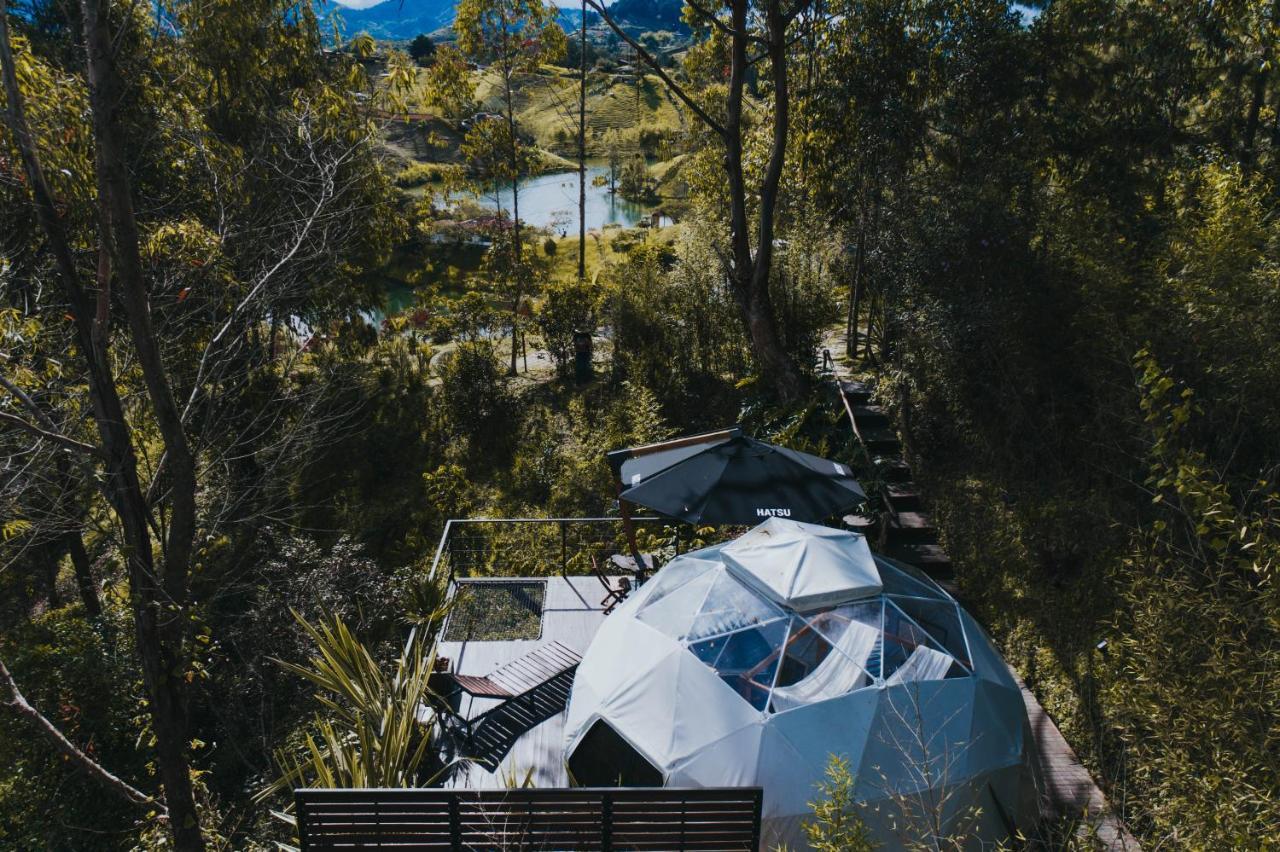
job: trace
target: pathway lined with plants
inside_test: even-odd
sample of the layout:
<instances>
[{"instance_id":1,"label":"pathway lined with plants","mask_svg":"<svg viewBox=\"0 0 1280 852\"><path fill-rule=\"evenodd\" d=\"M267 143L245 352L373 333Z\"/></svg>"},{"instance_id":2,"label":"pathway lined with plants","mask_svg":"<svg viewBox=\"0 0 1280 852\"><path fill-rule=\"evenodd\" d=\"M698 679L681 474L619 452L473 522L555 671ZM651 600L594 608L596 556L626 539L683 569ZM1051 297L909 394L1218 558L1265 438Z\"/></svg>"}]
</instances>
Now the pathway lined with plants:
<instances>
[{"instance_id":1,"label":"pathway lined with plants","mask_svg":"<svg viewBox=\"0 0 1280 852\"><path fill-rule=\"evenodd\" d=\"M918 567L958 597L951 560L941 542L931 516L926 509L888 412L873 401L873 388L865 382L854 378L842 367L836 367L835 379L841 400L855 434L866 453L874 472L873 488L883 508L882 522L870 536L877 540L877 550L887 556ZM1012 665L1009 669L1021 690L1033 736L1035 752L1040 771L1046 817L1057 820L1080 820L1077 835L1106 849L1139 852L1140 848L1057 726Z\"/></svg>"}]
</instances>

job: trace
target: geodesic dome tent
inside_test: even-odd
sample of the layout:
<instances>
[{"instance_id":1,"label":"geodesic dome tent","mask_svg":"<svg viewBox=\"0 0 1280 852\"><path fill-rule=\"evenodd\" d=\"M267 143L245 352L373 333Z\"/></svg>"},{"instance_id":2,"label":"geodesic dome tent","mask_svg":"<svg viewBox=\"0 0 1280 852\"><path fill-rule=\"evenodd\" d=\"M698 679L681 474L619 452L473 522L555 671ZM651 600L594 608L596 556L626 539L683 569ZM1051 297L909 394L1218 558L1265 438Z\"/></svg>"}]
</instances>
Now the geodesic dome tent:
<instances>
[{"instance_id":1,"label":"geodesic dome tent","mask_svg":"<svg viewBox=\"0 0 1280 852\"><path fill-rule=\"evenodd\" d=\"M915 569L874 556L861 535L772 517L736 540L675 558L604 621L577 670L566 721L565 759L576 783L589 786L763 786L765 844L805 848L802 827L833 754L847 759L856 780L854 796L874 837L892 847L927 830L966 835L975 843L995 841L1034 821L1037 811L1029 729L1020 690L985 634L945 591Z\"/></svg>"}]
</instances>

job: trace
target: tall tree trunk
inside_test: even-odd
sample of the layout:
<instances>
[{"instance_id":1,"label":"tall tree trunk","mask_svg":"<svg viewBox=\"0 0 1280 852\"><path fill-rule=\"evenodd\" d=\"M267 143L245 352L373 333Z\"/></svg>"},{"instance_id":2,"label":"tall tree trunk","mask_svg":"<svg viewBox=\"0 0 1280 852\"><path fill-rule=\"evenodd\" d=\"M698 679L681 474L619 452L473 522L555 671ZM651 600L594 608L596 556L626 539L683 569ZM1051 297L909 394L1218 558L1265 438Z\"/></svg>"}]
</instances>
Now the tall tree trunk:
<instances>
[{"instance_id":1,"label":"tall tree trunk","mask_svg":"<svg viewBox=\"0 0 1280 852\"><path fill-rule=\"evenodd\" d=\"M182 670L189 561L194 541L196 483L194 461L152 330L127 166L116 136L115 111L121 97L115 66L108 0L81 0L100 207L100 243L111 251L135 350L157 426L164 444L163 472L169 496L168 537L162 542L164 574L156 572L147 520L150 511L139 480L131 440L103 346L91 358L90 377L105 410L97 417L107 453L114 459L114 485L118 493L116 509L124 529L139 654L148 691L159 773L164 786L175 850L187 852L204 849L186 753L188 737ZM64 277L84 303L67 248ZM74 309L88 319L87 303ZM58 219L51 207L46 218ZM91 341L95 331L85 328Z\"/></svg>"},{"instance_id":2,"label":"tall tree trunk","mask_svg":"<svg viewBox=\"0 0 1280 852\"><path fill-rule=\"evenodd\" d=\"M36 548L36 570L44 574L43 580L46 587L46 599L49 607L53 609L61 608L62 604L61 597L57 588L57 581L59 572L60 550L55 543Z\"/></svg>"},{"instance_id":3,"label":"tall tree trunk","mask_svg":"<svg viewBox=\"0 0 1280 852\"><path fill-rule=\"evenodd\" d=\"M773 132L769 159L758 195L759 236L752 251L743 163L743 97L748 65L747 46L762 41L747 30L750 0L729 0L730 21L713 16L708 22L728 35L730 47L730 74L723 122L713 116L674 80L656 59L611 17L601 0L585 0L623 41L628 44L686 107L720 137L725 147L724 165L730 197L730 248L727 275L762 380L784 404L799 398L803 383L799 369L781 343L769 293L778 188L785 160L790 105L786 61L786 25L803 11L803 4L784 15L779 0L768 0L764 10L767 28L765 41L774 91Z\"/></svg>"},{"instance_id":4,"label":"tall tree trunk","mask_svg":"<svg viewBox=\"0 0 1280 852\"><path fill-rule=\"evenodd\" d=\"M779 184L784 166L789 130L789 95L786 50L786 26L779 0L770 0L766 7L768 50L774 92L771 150L760 189L758 208L758 232L754 259L746 236L747 211L742 159L742 108L744 80L747 67L747 0L734 0L733 12L734 42L732 57L730 126L736 143L730 145L734 192L733 221L735 230L740 230L742 237L735 240L735 262L741 257L742 267L750 269L749 277L745 275L746 299L748 331L762 376L780 401L786 403L797 400L804 383L795 363L782 345L773 311L770 288Z\"/></svg>"},{"instance_id":5,"label":"tall tree trunk","mask_svg":"<svg viewBox=\"0 0 1280 852\"><path fill-rule=\"evenodd\" d=\"M105 457L105 492L119 520L130 585L138 649L148 693L155 735L164 745L156 750L175 849L185 852L204 849L196 817L185 750L185 724L174 731L172 689L178 669L158 626L159 598L148 519L149 511L137 472L137 462L125 413L111 369L106 342L105 300L100 301L97 315L80 284L69 242L42 168L36 143L25 118L24 101L17 80L4 0L0 0L0 62L9 109L5 117L12 131L34 199L37 218L47 239L71 313L78 347L85 361L91 406Z\"/></svg>"},{"instance_id":6,"label":"tall tree trunk","mask_svg":"<svg viewBox=\"0 0 1280 852\"><path fill-rule=\"evenodd\" d=\"M864 209L860 215L860 221L858 237L855 252L855 260L849 300L846 331L846 354L851 358L856 357L858 340L858 316L863 286L863 269L865 253L865 244L866 230Z\"/></svg>"},{"instance_id":7,"label":"tall tree trunk","mask_svg":"<svg viewBox=\"0 0 1280 852\"><path fill-rule=\"evenodd\" d=\"M73 530L65 535L65 544L73 566L78 592L87 613L92 618L100 617L102 610L96 581L93 575L91 563L85 549L81 533Z\"/></svg>"},{"instance_id":8,"label":"tall tree trunk","mask_svg":"<svg viewBox=\"0 0 1280 852\"><path fill-rule=\"evenodd\" d=\"M579 181L579 222L578 280L582 282L585 278L586 229L585 224L585 116L587 59L586 54L587 41L586 36L586 0L582 0L580 35L580 67L578 149Z\"/></svg>"},{"instance_id":9,"label":"tall tree trunk","mask_svg":"<svg viewBox=\"0 0 1280 852\"><path fill-rule=\"evenodd\" d=\"M514 112L512 79L513 69L507 68L503 72L506 116L510 138L510 158L512 198L512 246L513 254L511 272L514 278L514 292L511 319L511 357L508 375L517 376L517 337L519 329L519 314L520 304L523 294L523 262L519 210L519 188L520 170L519 143Z\"/></svg>"}]
</instances>

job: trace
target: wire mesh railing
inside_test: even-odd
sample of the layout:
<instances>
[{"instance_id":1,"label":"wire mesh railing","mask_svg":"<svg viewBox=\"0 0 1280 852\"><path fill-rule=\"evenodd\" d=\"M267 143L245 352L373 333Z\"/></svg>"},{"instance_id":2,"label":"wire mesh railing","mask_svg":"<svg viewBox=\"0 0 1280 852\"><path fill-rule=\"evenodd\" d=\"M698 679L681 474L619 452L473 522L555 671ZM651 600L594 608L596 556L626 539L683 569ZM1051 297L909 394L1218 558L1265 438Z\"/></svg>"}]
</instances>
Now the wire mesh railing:
<instances>
[{"instance_id":1,"label":"wire mesh railing","mask_svg":"<svg viewBox=\"0 0 1280 852\"><path fill-rule=\"evenodd\" d=\"M596 565L607 571L610 556L629 556L630 550L621 518L583 518L552 518L456 519L447 521L432 564L432 577L528 577L589 574ZM714 531L655 517L633 518L637 549L659 566L680 553L703 545L720 536Z\"/></svg>"}]
</instances>

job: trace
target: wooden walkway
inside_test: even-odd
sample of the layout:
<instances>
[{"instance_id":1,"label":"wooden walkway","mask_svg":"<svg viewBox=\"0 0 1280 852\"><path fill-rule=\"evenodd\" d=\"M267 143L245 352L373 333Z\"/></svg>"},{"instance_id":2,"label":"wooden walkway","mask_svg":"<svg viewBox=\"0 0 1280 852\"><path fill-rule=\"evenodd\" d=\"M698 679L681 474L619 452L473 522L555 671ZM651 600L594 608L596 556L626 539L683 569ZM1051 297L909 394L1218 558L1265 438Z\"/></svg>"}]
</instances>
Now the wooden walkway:
<instances>
[{"instance_id":1,"label":"wooden walkway","mask_svg":"<svg viewBox=\"0 0 1280 852\"><path fill-rule=\"evenodd\" d=\"M872 391L866 384L837 374L836 382L853 431L887 484L881 497L887 514L879 534L880 553L918 566L954 594L952 562L941 545L930 515L923 509L922 496L912 480L909 464L903 456L902 446L885 410L872 403ZM1081 820L1080 837L1091 838L1108 850L1140 851L1141 847L1109 805L1105 796L1021 676L1010 666L1010 670L1021 689L1031 729L1046 802L1046 817Z\"/></svg>"}]
</instances>

